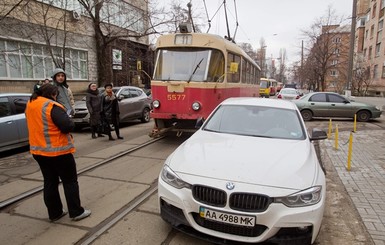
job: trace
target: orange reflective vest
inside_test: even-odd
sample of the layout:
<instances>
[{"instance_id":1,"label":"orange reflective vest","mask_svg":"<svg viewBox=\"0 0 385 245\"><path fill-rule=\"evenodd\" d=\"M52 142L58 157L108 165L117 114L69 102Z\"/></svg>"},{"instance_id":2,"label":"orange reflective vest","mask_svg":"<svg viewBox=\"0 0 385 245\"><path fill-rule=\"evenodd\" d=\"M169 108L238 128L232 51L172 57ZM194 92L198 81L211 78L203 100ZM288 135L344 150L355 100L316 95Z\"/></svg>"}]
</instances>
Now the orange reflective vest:
<instances>
[{"instance_id":1,"label":"orange reflective vest","mask_svg":"<svg viewBox=\"0 0 385 245\"><path fill-rule=\"evenodd\" d=\"M33 154L52 157L76 152L72 136L69 134L62 133L58 127L52 121L51 114L54 104L65 110L64 106L47 98L39 96L37 99L28 102L25 112L28 126L29 136L30 152Z\"/></svg>"}]
</instances>

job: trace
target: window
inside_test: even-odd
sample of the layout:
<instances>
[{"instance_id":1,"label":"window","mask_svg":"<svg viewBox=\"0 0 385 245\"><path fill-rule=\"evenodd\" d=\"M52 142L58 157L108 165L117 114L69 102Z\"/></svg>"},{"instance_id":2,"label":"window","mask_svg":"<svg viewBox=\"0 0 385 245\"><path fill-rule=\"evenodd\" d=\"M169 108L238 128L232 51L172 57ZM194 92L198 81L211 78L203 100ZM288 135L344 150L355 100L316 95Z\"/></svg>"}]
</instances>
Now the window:
<instances>
[{"instance_id":1,"label":"window","mask_svg":"<svg viewBox=\"0 0 385 245\"><path fill-rule=\"evenodd\" d=\"M333 54L337 55L338 56L340 51L337 47L333 52Z\"/></svg>"},{"instance_id":2,"label":"window","mask_svg":"<svg viewBox=\"0 0 385 245\"><path fill-rule=\"evenodd\" d=\"M335 66L336 65L338 64L338 60L332 60L332 63L331 64Z\"/></svg>"},{"instance_id":3,"label":"window","mask_svg":"<svg viewBox=\"0 0 385 245\"><path fill-rule=\"evenodd\" d=\"M333 37L332 43L340 43L341 41L341 37L335 37L334 39Z\"/></svg>"},{"instance_id":4,"label":"window","mask_svg":"<svg viewBox=\"0 0 385 245\"><path fill-rule=\"evenodd\" d=\"M343 97L333 94L328 94L328 98L329 102L338 103L344 103L344 101L346 101Z\"/></svg>"},{"instance_id":5,"label":"window","mask_svg":"<svg viewBox=\"0 0 385 245\"><path fill-rule=\"evenodd\" d=\"M376 14L376 9L377 5L376 2L373 6L372 11L372 18L375 18Z\"/></svg>"},{"instance_id":6,"label":"window","mask_svg":"<svg viewBox=\"0 0 385 245\"><path fill-rule=\"evenodd\" d=\"M50 50L45 45L35 44L24 42L5 40L0 40L0 78L43 79L50 76L55 67L50 51L52 51L56 57L57 60L62 60L63 54L63 50L60 48L54 48ZM67 78L72 79L88 79L88 55L86 51L67 48L65 51L66 61L66 68Z\"/></svg>"},{"instance_id":7,"label":"window","mask_svg":"<svg viewBox=\"0 0 385 245\"><path fill-rule=\"evenodd\" d=\"M1 117L10 116L12 114L10 104L7 97L1 97L0 100L0 119Z\"/></svg>"},{"instance_id":8,"label":"window","mask_svg":"<svg viewBox=\"0 0 385 245\"><path fill-rule=\"evenodd\" d=\"M240 63L241 59L241 57L237 55L230 53L228 53L228 60L227 69L228 77L227 75L228 82L232 83L236 83L240 82L240 67L239 67L238 68L237 72L233 73L230 70L231 63L234 62L238 64L238 67Z\"/></svg>"},{"instance_id":9,"label":"window","mask_svg":"<svg viewBox=\"0 0 385 245\"><path fill-rule=\"evenodd\" d=\"M385 78L385 65L383 65L382 70L382 76L380 77Z\"/></svg>"},{"instance_id":10,"label":"window","mask_svg":"<svg viewBox=\"0 0 385 245\"><path fill-rule=\"evenodd\" d=\"M313 95L310 99L309 97L309 101L320 102L326 102L326 94L322 93L321 94L317 94Z\"/></svg>"},{"instance_id":11,"label":"window","mask_svg":"<svg viewBox=\"0 0 385 245\"><path fill-rule=\"evenodd\" d=\"M369 47L368 59L371 59L372 57L372 46Z\"/></svg>"},{"instance_id":12,"label":"window","mask_svg":"<svg viewBox=\"0 0 385 245\"><path fill-rule=\"evenodd\" d=\"M379 77L378 69L378 65L374 65L373 72L373 78L375 79L379 78L378 75Z\"/></svg>"},{"instance_id":13,"label":"window","mask_svg":"<svg viewBox=\"0 0 385 245\"><path fill-rule=\"evenodd\" d=\"M20 97L13 97L12 99L15 106L15 112L16 114L20 114L25 112L26 105L30 98L28 97L22 96Z\"/></svg>"},{"instance_id":14,"label":"window","mask_svg":"<svg viewBox=\"0 0 385 245\"><path fill-rule=\"evenodd\" d=\"M370 29L370 38L373 38L374 32L374 25L372 25Z\"/></svg>"},{"instance_id":15,"label":"window","mask_svg":"<svg viewBox=\"0 0 385 245\"><path fill-rule=\"evenodd\" d=\"M338 71L336 70L331 70L330 73L331 76L338 76Z\"/></svg>"},{"instance_id":16,"label":"window","mask_svg":"<svg viewBox=\"0 0 385 245\"><path fill-rule=\"evenodd\" d=\"M376 44L375 57L381 56L380 55L380 49L381 43L377 43L379 44Z\"/></svg>"}]
</instances>

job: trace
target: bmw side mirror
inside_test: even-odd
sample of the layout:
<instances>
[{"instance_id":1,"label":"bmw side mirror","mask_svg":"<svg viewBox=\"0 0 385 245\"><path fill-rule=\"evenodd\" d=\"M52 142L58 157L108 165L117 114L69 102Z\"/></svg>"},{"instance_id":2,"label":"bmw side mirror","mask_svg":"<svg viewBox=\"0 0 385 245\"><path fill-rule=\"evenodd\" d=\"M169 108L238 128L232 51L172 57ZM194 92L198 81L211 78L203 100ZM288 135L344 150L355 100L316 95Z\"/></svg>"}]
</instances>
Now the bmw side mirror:
<instances>
[{"instance_id":1,"label":"bmw side mirror","mask_svg":"<svg viewBox=\"0 0 385 245\"><path fill-rule=\"evenodd\" d=\"M323 130L317 129L319 128L314 128L312 131L312 133L310 137L311 142L312 141L317 140L323 140L327 138L327 133Z\"/></svg>"}]
</instances>

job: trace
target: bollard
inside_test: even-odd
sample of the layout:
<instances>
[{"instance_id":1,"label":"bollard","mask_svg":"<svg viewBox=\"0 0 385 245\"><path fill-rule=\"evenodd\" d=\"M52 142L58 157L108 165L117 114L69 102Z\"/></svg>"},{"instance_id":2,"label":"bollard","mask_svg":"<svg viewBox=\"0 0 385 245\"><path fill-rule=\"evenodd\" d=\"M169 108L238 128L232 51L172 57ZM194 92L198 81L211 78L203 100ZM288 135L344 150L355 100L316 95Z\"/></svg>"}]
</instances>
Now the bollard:
<instances>
[{"instance_id":1,"label":"bollard","mask_svg":"<svg viewBox=\"0 0 385 245\"><path fill-rule=\"evenodd\" d=\"M356 123L357 117L356 113L354 116L353 132L356 132L356 127L357 121Z\"/></svg>"},{"instance_id":2,"label":"bollard","mask_svg":"<svg viewBox=\"0 0 385 245\"><path fill-rule=\"evenodd\" d=\"M328 134L327 136L329 140L331 138L332 128L332 119L329 119Z\"/></svg>"},{"instance_id":3,"label":"bollard","mask_svg":"<svg viewBox=\"0 0 385 245\"><path fill-rule=\"evenodd\" d=\"M348 154L347 165L347 169L349 172L351 168L351 164L352 150L353 134L353 132L350 133L349 141Z\"/></svg>"},{"instance_id":4,"label":"bollard","mask_svg":"<svg viewBox=\"0 0 385 245\"><path fill-rule=\"evenodd\" d=\"M336 124L335 135L335 149L338 150L338 124Z\"/></svg>"}]
</instances>

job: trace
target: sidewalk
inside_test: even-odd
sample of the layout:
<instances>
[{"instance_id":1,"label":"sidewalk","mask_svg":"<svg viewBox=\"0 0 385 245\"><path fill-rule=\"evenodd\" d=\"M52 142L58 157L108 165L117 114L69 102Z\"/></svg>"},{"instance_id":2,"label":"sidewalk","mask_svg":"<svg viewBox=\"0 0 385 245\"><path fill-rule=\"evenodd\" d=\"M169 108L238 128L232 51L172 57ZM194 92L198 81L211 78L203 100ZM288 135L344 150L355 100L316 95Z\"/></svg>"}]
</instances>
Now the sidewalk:
<instances>
[{"instance_id":1,"label":"sidewalk","mask_svg":"<svg viewBox=\"0 0 385 245\"><path fill-rule=\"evenodd\" d=\"M350 132L339 132L338 150L335 149L335 142L334 137L320 142L321 154L323 156L327 154L335 168L338 174L361 217L368 231L376 245L385 245L385 136L385 130L366 130L353 133L351 165L350 171L347 170L348 149Z\"/></svg>"}]
</instances>

